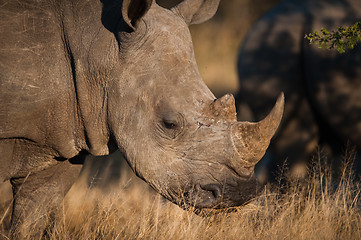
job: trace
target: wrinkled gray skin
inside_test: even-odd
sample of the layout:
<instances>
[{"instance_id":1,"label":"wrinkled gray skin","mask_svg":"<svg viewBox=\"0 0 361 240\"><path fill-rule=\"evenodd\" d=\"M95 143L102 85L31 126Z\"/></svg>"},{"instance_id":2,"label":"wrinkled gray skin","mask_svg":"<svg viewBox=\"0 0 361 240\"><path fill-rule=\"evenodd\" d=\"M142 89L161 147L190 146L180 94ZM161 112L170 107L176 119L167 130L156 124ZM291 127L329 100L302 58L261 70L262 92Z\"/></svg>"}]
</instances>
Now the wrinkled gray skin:
<instances>
[{"instance_id":1,"label":"wrinkled gray skin","mask_svg":"<svg viewBox=\"0 0 361 240\"><path fill-rule=\"evenodd\" d=\"M348 141L361 151L361 45L344 54L338 54L336 50L332 51L321 49L314 45L310 45L304 35L323 28L330 30L335 30L340 26L348 26L361 19L361 1L357 0L306 0L285 0L266 14L254 25L247 35L240 52L238 66L241 89L237 97L240 107L239 112L245 121L246 105L253 111L255 119L263 117L271 107L269 103L280 91L284 91L287 101L285 108L285 114L280 129L272 142L263 164L269 164L269 171L279 171L285 160L292 166L310 160L312 154L316 152L318 144L324 147L321 154L333 153L329 157L343 154Z\"/></svg>"},{"instance_id":2,"label":"wrinkled gray skin","mask_svg":"<svg viewBox=\"0 0 361 240\"><path fill-rule=\"evenodd\" d=\"M10 179L14 190L13 224L21 222L30 210L42 201L44 206L57 206L79 173L83 157L87 154L106 155L118 147L134 171L157 191L168 199L185 207L194 206L199 209L232 207L245 203L255 196L258 185L253 173L254 166L263 155L280 122L283 111L283 94L279 98L273 111L262 121L257 123L237 122L233 95L228 94L217 100L201 79L195 61L191 39L187 25L202 22L213 16L218 6L219 0L186 0L171 10L163 9L150 0L56 1L1 1L0 21L0 102L0 181ZM37 222L47 210L43 206L31 218Z\"/></svg>"}]
</instances>

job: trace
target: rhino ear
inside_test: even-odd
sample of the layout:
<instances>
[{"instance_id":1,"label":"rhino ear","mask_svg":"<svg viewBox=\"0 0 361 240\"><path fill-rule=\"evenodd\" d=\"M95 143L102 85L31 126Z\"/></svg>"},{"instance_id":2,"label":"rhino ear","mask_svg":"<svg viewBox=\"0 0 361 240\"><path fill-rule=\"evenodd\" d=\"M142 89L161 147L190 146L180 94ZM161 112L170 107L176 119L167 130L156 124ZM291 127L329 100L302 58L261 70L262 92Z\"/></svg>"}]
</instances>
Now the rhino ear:
<instances>
[{"instance_id":1,"label":"rhino ear","mask_svg":"<svg viewBox=\"0 0 361 240\"><path fill-rule=\"evenodd\" d=\"M198 24L206 21L212 17L213 17L216 12L217 11L220 0L184 0L184 1L180 3L172 9L173 12L180 15L180 16L184 18L184 19L188 25L194 24Z\"/></svg>"},{"instance_id":2,"label":"rhino ear","mask_svg":"<svg viewBox=\"0 0 361 240\"><path fill-rule=\"evenodd\" d=\"M138 22L148 11L151 7L153 3L154 0L123 0L122 9L122 14L124 22L131 28L132 28L134 31L136 27Z\"/></svg>"}]
</instances>

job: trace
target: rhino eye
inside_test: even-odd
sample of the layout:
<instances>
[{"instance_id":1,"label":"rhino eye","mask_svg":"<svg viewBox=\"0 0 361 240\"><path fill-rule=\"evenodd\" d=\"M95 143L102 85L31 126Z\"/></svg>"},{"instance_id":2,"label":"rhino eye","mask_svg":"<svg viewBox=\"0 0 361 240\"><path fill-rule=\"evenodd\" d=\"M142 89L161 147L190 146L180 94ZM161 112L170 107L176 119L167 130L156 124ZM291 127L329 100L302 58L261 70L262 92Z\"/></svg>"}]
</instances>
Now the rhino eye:
<instances>
[{"instance_id":1,"label":"rhino eye","mask_svg":"<svg viewBox=\"0 0 361 240\"><path fill-rule=\"evenodd\" d=\"M177 124L174 122L167 120L163 120L163 124L166 129L176 130L175 129L177 128Z\"/></svg>"},{"instance_id":2,"label":"rhino eye","mask_svg":"<svg viewBox=\"0 0 361 240\"><path fill-rule=\"evenodd\" d=\"M183 132L185 124L185 119L182 114L178 113L179 112L170 111L163 108L161 114L158 119L159 119L157 125L156 123L156 128L158 131L158 135L160 132L160 136L161 136L168 139L174 139L176 138Z\"/></svg>"}]
</instances>

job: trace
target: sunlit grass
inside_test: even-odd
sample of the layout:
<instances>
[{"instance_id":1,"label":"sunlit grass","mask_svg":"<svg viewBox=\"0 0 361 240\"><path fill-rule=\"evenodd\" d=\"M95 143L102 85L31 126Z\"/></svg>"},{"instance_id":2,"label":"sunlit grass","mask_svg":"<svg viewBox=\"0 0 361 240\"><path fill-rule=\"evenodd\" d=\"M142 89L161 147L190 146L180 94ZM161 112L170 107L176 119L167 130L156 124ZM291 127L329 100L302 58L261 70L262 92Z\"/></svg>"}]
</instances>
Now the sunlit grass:
<instances>
[{"instance_id":1,"label":"sunlit grass","mask_svg":"<svg viewBox=\"0 0 361 240\"><path fill-rule=\"evenodd\" d=\"M236 208L234 212L211 214L207 217L201 217L189 211L185 211L173 204L165 200L143 183L139 183L135 176L125 172L119 183L112 192L105 194L101 189L97 188L90 190L79 183L73 188L56 215L54 223L48 227L47 234L50 239L211 239L361 239L361 216L359 208L359 185L353 181L348 166L340 172L341 180L332 179L331 171L324 167L320 161L311 170L307 179L290 182L281 186L266 186L262 194L248 205ZM36 232L28 232L29 240ZM44 231L37 228L28 231ZM0 215L5 211L1 208Z\"/></svg>"}]
</instances>

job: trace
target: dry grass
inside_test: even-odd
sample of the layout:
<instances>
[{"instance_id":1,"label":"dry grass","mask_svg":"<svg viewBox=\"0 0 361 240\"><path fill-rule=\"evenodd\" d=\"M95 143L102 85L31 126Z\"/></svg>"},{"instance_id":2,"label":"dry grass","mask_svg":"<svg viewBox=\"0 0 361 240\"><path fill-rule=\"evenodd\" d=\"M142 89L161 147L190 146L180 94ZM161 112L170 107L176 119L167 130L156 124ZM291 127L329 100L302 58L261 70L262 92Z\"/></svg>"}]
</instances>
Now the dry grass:
<instances>
[{"instance_id":1,"label":"dry grass","mask_svg":"<svg viewBox=\"0 0 361 240\"><path fill-rule=\"evenodd\" d=\"M317 164L308 179L290 184L286 187L277 187L271 190L268 185L261 196L247 206L236 208L234 212L213 214L207 217L201 217L191 212L183 210L165 200L155 193L128 171L123 172L122 178L114 191L110 193L105 193L97 188L91 190L85 188L80 181L72 188L63 205L57 213L55 223L48 229L49 239L213 239L361 239L361 216L359 206L359 185L352 182L347 169L342 172L341 180L336 186L332 179L330 171L321 168L322 164ZM4 209L0 209L0 217L4 213Z\"/></svg>"}]
</instances>

